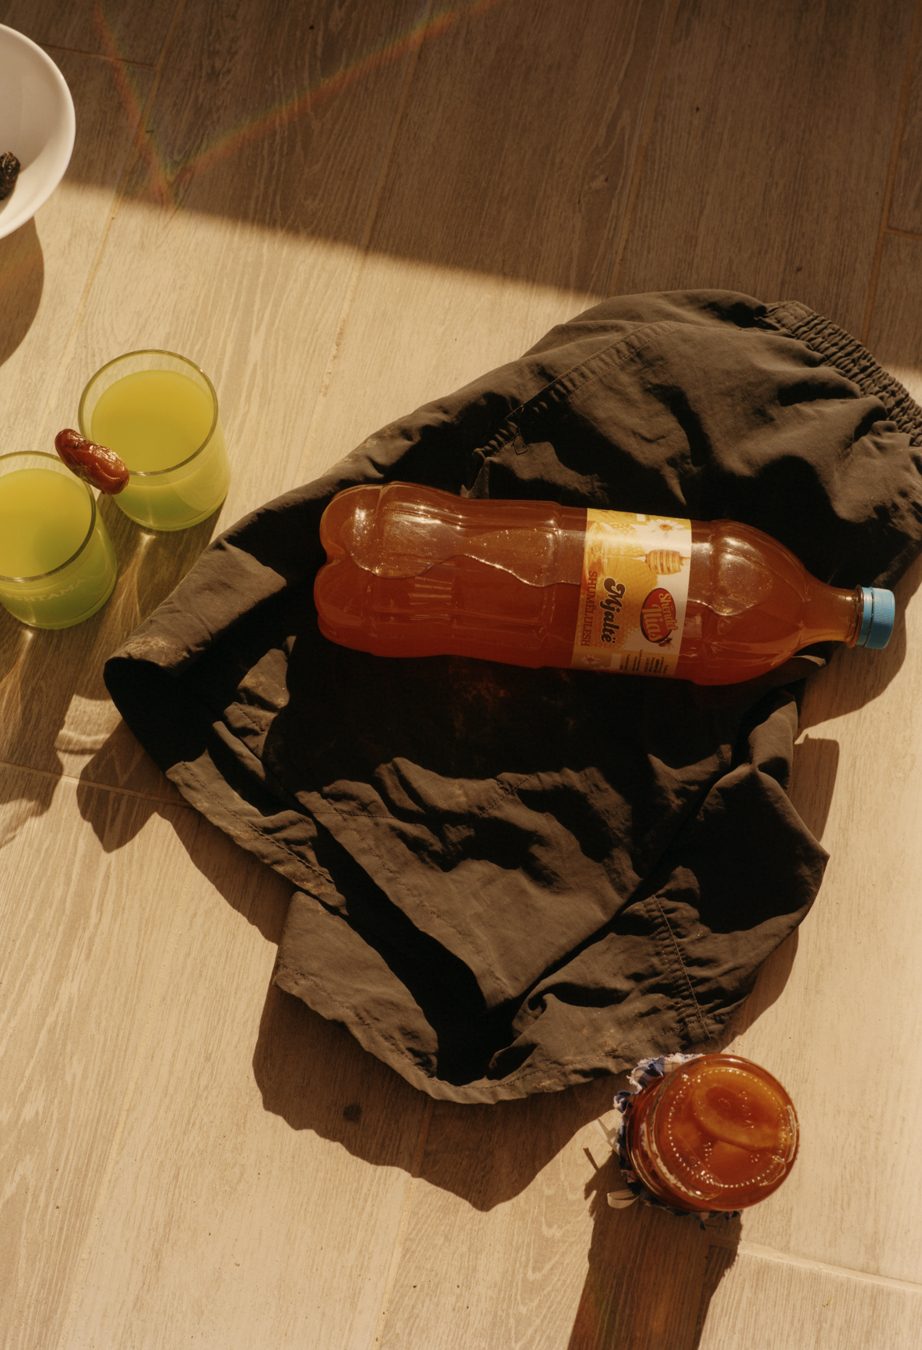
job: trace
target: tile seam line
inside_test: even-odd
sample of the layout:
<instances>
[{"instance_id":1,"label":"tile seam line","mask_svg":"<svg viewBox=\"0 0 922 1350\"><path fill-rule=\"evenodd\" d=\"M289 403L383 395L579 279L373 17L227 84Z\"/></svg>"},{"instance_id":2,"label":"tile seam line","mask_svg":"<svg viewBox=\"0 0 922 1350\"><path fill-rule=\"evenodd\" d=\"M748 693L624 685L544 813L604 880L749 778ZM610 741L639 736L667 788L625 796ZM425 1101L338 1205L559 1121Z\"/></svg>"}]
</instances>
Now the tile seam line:
<instances>
[{"instance_id":1,"label":"tile seam line","mask_svg":"<svg viewBox=\"0 0 922 1350\"><path fill-rule=\"evenodd\" d=\"M113 59L102 52L41 41L37 43L49 54L56 52L83 58L113 63ZM124 57L118 63L149 71L156 71L156 63L138 58Z\"/></svg>"},{"instance_id":2,"label":"tile seam line","mask_svg":"<svg viewBox=\"0 0 922 1350\"><path fill-rule=\"evenodd\" d=\"M922 230L917 231L905 229L893 226L888 226L885 232L887 236L919 242L922 242Z\"/></svg>"},{"instance_id":3,"label":"tile seam line","mask_svg":"<svg viewBox=\"0 0 922 1350\"><path fill-rule=\"evenodd\" d=\"M741 1240L735 1250L740 1254L752 1256L765 1260L811 1270L837 1277L855 1280L891 1289L922 1295L922 1283L883 1275L791 1254L768 1246ZM732 1245L727 1247L722 1243L712 1243L713 1248L734 1251Z\"/></svg>"},{"instance_id":4,"label":"tile seam line","mask_svg":"<svg viewBox=\"0 0 922 1350\"><path fill-rule=\"evenodd\" d=\"M195 813L197 809L188 802L165 796L158 796L138 790L88 779L68 773L55 773L51 771L7 760L0 759L0 768L27 773L56 782L68 782L79 787L89 787L136 799L184 809Z\"/></svg>"}]
</instances>

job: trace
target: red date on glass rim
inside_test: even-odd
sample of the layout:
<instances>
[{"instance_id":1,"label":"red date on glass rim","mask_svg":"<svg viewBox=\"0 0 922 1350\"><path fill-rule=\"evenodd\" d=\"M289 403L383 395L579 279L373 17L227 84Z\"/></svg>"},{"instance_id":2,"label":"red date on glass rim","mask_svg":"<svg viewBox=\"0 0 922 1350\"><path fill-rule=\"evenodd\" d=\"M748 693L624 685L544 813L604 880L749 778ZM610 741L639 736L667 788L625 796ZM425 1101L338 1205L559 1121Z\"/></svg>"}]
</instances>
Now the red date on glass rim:
<instances>
[{"instance_id":1,"label":"red date on glass rim","mask_svg":"<svg viewBox=\"0 0 922 1350\"><path fill-rule=\"evenodd\" d=\"M129 471L121 458L111 449L88 440L74 429L64 429L55 436L55 447L60 458L72 472L106 495L114 495L122 491L129 479Z\"/></svg>"}]
</instances>

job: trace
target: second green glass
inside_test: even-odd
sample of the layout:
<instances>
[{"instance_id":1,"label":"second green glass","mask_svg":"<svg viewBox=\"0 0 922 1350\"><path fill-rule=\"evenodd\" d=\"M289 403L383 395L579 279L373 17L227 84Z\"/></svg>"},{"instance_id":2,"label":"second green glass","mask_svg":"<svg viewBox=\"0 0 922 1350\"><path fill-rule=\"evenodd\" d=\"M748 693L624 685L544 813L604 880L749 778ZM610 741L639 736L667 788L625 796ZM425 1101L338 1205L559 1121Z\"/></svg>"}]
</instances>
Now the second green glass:
<instances>
[{"instance_id":1,"label":"second green glass","mask_svg":"<svg viewBox=\"0 0 922 1350\"><path fill-rule=\"evenodd\" d=\"M230 475L216 392L208 376L186 358L168 351L147 350L130 353L112 360L92 377L81 397L78 414L81 435L116 452L131 473L127 485L114 499L121 510L138 524L154 530L169 531L187 528L207 518L221 505L228 490Z\"/></svg>"},{"instance_id":2,"label":"second green glass","mask_svg":"<svg viewBox=\"0 0 922 1350\"><path fill-rule=\"evenodd\" d=\"M14 452L0 456L0 603L21 622L38 628L55 629L70 627L92 616L104 605L114 588L117 572L116 558L93 493L57 457L46 453Z\"/></svg>"}]
</instances>

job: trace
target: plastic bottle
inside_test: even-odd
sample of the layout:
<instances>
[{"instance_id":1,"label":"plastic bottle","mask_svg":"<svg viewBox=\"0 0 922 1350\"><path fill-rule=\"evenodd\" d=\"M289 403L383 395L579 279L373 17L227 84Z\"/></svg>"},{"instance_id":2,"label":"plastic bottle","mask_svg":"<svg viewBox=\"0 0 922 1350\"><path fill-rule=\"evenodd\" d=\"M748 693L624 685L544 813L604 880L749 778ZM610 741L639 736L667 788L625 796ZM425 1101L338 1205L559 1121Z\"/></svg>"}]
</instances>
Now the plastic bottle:
<instances>
[{"instance_id":1,"label":"plastic bottle","mask_svg":"<svg viewBox=\"0 0 922 1350\"><path fill-rule=\"evenodd\" d=\"M767 673L810 644L831 640L877 648L888 642L895 614L893 593L879 588L837 589L813 579L788 549L755 528L726 521L700 523L664 517L569 507L544 501L465 499L433 488L397 482L348 488L328 503L319 531L328 560L316 577L315 596L321 631L335 643L384 656L464 655L531 667L547 665L677 677L707 685L738 683Z\"/></svg>"},{"instance_id":2,"label":"plastic bottle","mask_svg":"<svg viewBox=\"0 0 922 1350\"><path fill-rule=\"evenodd\" d=\"M622 1168L630 1169L654 1196L675 1209L703 1212L733 1212L760 1202L777 1189L789 1174L798 1152L799 1125L791 1099L778 1081L761 1067L735 1055L701 1055L648 1084L628 1102L620 1151Z\"/></svg>"}]
</instances>

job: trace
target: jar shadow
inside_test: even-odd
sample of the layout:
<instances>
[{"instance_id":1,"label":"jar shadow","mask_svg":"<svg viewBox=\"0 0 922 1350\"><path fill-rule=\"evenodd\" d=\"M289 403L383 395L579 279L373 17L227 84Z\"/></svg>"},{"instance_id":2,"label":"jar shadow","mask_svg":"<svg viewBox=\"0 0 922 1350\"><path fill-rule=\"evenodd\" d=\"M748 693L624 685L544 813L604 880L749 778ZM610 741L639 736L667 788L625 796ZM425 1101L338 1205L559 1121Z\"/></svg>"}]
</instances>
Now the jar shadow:
<instances>
[{"instance_id":1,"label":"jar shadow","mask_svg":"<svg viewBox=\"0 0 922 1350\"><path fill-rule=\"evenodd\" d=\"M609 1346L680 1347L684 1350L695 1350L700 1344L709 1306L722 1278L734 1264L741 1235L740 1217L711 1218L703 1227L694 1215L679 1217L637 1201L624 1209L612 1209L607 1195L624 1186L615 1153L610 1155L597 1169L586 1189L594 1225L585 1280L567 1350L599 1350Z\"/></svg>"}]
</instances>

